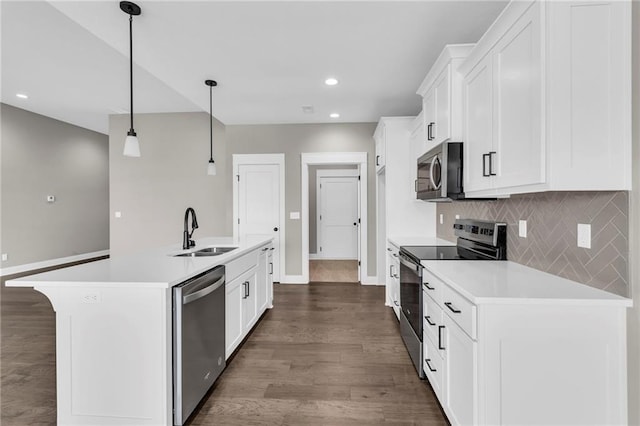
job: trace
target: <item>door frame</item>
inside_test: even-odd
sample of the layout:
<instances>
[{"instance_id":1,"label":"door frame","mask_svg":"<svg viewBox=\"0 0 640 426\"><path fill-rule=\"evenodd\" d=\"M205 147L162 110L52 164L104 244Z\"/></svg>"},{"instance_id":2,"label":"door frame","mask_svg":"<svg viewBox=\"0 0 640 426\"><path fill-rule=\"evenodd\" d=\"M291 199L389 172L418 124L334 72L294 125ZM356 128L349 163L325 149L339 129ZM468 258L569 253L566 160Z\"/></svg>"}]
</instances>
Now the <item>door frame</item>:
<instances>
[{"instance_id":1,"label":"door frame","mask_svg":"<svg viewBox=\"0 0 640 426\"><path fill-rule=\"evenodd\" d=\"M301 203L302 237L302 271L301 282L309 284L309 165L356 165L360 173L359 209L360 213L360 264L358 270L360 284L375 284L376 279L370 280L367 274L368 247L367 242L368 230L367 211L367 183L368 175L367 152L324 152L320 153L301 153Z\"/></svg>"},{"instance_id":2,"label":"door frame","mask_svg":"<svg viewBox=\"0 0 640 426\"><path fill-rule=\"evenodd\" d=\"M310 253L310 258L319 259L325 259L325 257L320 254L321 230L321 222L320 218L321 210L321 191L320 187L322 178L340 177L349 178L357 178L359 174L359 170L356 168L354 169L318 169L316 172L316 255L312 256Z\"/></svg>"},{"instance_id":3,"label":"door frame","mask_svg":"<svg viewBox=\"0 0 640 426\"><path fill-rule=\"evenodd\" d=\"M232 154L232 160L233 166L232 170L233 196L233 238L237 241L239 237L239 228L238 224L239 216L239 200L238 193L239 189L238 180L236 177L239 173L239 165L279 165L279 190L280 194L279 207L280 212L278 226L280 235L278 251L279 261L279 278L281 282L285 276L284 271L286 271L285 262L284 244L286 235L285 222L285 154Z\"/></svg>"}]
</instances>

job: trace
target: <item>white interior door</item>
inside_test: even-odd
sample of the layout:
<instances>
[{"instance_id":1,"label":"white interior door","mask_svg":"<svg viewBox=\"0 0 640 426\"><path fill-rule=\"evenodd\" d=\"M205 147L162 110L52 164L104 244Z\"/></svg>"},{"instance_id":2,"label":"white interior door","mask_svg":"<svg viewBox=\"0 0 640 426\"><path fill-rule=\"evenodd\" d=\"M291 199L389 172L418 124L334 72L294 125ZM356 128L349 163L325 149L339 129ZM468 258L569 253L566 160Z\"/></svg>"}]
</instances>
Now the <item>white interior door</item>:
<instances>
[{"instance_id":1,"label":"white interior door","mask_svg":"<svg viewBox=\"0 0 640 426\"><path fill-rule=\"evenodd\" d=\"M249 235L269 235L274 238L273 245L274 249L273 260L274 281L280 282L280 253L281 223L281 202L280 197L284 195L280 193L280 164L238 164L236 177L238 186L237 196L238 204L237 228L239 237L243 238Z\"/></svg>"},{"instance_id":2,"label":"white interior door","mask_svg":"<svg viewBox=\"0 0 640 426\"><path fill-rule=\"evenodd\" d=\"M318 194L318 240L319 244L318 253L322 258L333 259L358 259L358 227L359 215L358 210L359 206L358 197L358 176L323 176L318 178L319 187Z\"/></svg>"}]
</instances>

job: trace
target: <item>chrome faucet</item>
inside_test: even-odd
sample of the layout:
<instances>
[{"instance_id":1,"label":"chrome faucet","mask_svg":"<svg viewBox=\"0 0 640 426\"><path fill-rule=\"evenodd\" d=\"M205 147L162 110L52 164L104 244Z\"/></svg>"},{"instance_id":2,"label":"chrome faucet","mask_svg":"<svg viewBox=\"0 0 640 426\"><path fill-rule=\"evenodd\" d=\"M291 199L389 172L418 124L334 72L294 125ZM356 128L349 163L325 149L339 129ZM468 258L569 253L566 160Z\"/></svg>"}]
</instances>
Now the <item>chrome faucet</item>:
<instances>
[{"instance_id":1,"label":"chrome faucet","mask_svg":"<svg viewBox=\"0 0 640 426\"><path fill-rule=\"evenodd\" d=\"M185 212L184 221L183 244L183 249L188 249L195 246L195 241L191 240L192 235L194 230L198 228L197 217L196 219L196 214L193 208L188 207ZM191 213L192 219L191 227L192 227L190 234L188 231L188 221L189 213Z\"/></svg>"}]
</instances>

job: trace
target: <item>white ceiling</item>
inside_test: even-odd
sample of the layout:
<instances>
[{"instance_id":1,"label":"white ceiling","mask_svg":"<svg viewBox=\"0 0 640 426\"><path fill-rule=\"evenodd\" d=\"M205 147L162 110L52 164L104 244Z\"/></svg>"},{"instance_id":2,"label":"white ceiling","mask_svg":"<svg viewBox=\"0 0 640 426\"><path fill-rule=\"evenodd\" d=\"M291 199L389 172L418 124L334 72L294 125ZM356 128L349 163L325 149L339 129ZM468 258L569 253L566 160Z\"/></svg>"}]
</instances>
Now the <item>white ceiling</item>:
<instances>
[{"instance_id":1,"label":"white ceiling","mask_svg":"<svg viewBox=\"0 0 640 426\"><path fill-rule=\"evenodd\" d=\"M380 116L413 115L419 112L420 100L415 91L445 44L476 42L506 5L506 1L442 1L420 2L381 1L285 2L139 1L143 14L134 18L135 112L176 112L208 110L209 92L203 81L209 77L220 83L214 90L214 115L226 124L354 122L376 122ZM108 129L108 114L128 112L128 16L120 10L117 1L14 2L2 0L2 102L105 133ZM324 79L334 75L341 83L333 87L324 86ZM303 114L301 105L314 105L315 114ZM28 101L15 98L17 91L29 94ZM329 112L341 113L340 119L329 119Z\"/></svg>"}]
</instances>

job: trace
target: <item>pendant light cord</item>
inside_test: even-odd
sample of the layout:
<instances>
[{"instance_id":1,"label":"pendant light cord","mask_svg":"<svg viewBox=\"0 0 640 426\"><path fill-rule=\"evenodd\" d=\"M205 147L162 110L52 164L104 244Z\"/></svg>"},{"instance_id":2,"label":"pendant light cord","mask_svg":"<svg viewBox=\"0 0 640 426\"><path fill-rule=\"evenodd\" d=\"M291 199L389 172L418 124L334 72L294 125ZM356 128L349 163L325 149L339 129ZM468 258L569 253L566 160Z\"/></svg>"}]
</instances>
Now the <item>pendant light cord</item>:
<instances>
[{"instance_id":1,"label":"pendant light cord","mask_svg":"<svg viewBox=\"0 0 640 426\"><path fill-rule=\"evenodd\" d=\"M133 53L132 30L132 15L130 15L129 23L130 35L130 134L135 135L133 123Z\"/></svg>"},{"instance_id":2,"label":"pendant light cord","mask_svg":"<svg viewBox=\"0 0 640 426\"><path fill-rule=\"evenodd\" d=\"M213 144L212 140L213 128L212 105L212 86L210 86L210 161L213 162L212 149Z\"/></svg>"}]
</instances>

